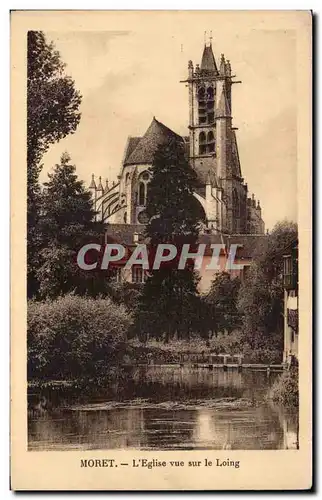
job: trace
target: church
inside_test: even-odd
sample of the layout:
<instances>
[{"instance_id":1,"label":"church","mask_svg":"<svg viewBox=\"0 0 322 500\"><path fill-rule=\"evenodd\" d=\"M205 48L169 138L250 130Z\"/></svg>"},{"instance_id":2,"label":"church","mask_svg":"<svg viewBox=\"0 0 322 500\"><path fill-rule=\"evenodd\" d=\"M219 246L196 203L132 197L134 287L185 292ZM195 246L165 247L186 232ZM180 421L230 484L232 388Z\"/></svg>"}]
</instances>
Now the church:
<instances>
[{"instance_id":1,"label":"church","mask_svg":"<svg viewBox=\"0 0 322 500\"><path fill-rule=\"evenodd\" d=\"M193 65L189 60L187 78L181 82L188 86L189 123L187 136L180 136L154 117L151 123L142 137L128 137L117 182L102 184L101 177L96 184L94 173L89 187L91 192L98 219L108 223L108 231L110 235L125 234L143 234L147 218L145 210L150 177L149 171L157 148L171 141L176 141L184 147L188 159L197 174L198 184L194 195L199 204L204 218L202 233L222 238L228 238L239 235L262 236L265 232L260 203L253 194L249 196L248 186L243 177L239 158L236 131L232 123L232 85L238 82L234 78L229 60L222 54L219 61L215 59L211 42L204 45L200 64Z\"/></svg>"},{"instance_id":2,"label":"church","mask_svg":"<svg viewBox=\"0 0 322 500\"><path fill-rule=\"evenodd\" d=\"M149 181L149 174L148 170L152 163L154 154L157 148L171 139L183 143L189 159L198 176L199 185L194 194L204 212L205 225L211 232L225 234L264 234L264 223L262 218L260 202L255 200L255 195L249 196L247 184L242 176L235 129L232 123L232 86L235 82L230 63L222 54L217 65L211 43L204 46L201 63L194 66L191 60L188 64L188 78L184 80L189 90L189 135L181 137L154 117L143 137L128 137L121 168L117 180L112 186L102 184L101 177L96 184L93 174L90 188L99 218L111 224L146 224L145 208Z\"/></svg>"}]
</instances>

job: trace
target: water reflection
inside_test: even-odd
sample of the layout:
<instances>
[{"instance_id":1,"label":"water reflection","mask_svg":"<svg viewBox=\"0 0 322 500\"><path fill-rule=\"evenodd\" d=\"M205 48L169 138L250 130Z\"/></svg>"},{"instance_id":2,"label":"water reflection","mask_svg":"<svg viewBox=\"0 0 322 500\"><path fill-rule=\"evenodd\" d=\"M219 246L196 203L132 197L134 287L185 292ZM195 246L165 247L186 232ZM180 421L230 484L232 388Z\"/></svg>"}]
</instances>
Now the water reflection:
<instances>
[{"instance_id":1,"label":"water reflection","mask_svg":"<svg viewBox=\"0 0 322 500\"><path fill-rule=\"evenodd\" d=\"M46 397L50 402L46 411L35 411L35 402L45 395L34 391L29 394L28 426L29 430L29 450L112 449L119 448L166 449L298 449L298 414L287 414L282 409L271 406L263 399L275 375L268 378L264 372L245 371L239 374L237 370L212 370L170 367L140 367L134 370L126 383L121 382L99 392L77 396L61 391L47 392Z\"/></svg>"}]
</instances>

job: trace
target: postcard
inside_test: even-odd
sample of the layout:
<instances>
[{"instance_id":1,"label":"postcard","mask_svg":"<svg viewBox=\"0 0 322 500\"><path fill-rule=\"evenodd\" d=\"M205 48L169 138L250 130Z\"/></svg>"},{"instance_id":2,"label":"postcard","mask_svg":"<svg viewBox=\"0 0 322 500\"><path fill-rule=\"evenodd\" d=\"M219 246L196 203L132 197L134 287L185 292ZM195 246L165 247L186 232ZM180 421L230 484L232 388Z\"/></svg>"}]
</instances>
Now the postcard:
<instances>
[{"instance_id":1,"label":"postcard","mask_svg":"<svg viewBox=\"0 0 322 500\"><path fill-rule=\"evenodd\" d=\"M12 11L11 20L11 486L14 491L77 490L132 491L251 490L309 490L312 486L312 351L311 298L312 54L312 13L307 11Z\"/></svg>"}]
</instances>

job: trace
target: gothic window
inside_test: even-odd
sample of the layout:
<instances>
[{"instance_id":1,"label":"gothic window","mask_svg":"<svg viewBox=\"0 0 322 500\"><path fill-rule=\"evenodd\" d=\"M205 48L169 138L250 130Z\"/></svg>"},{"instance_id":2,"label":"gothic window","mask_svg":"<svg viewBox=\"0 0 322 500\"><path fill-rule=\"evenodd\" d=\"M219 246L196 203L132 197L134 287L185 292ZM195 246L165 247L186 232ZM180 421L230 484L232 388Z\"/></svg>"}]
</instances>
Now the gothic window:
<instances>
[{"instance_id":1,"label":"gothic window","mask_svg":"<svg viewBox=\"0 0 322 500\"><path fill-rule=\"evenodd\" d=\"M209 131L207 137L207 142L209 143L214 141L214 136L213 131Z\"/></svg>"},{"instance_id":2,"label":"gothic window","mask_svg":"<svg viewBox=\"0 0 322 500\"><path fill-rule=\"evenodd\" d=\"M139 179L138 200L138 205L140 206L144 206L146 205L147 195L147 187L149 182L150 176L148 171L145 171L140 174Z\"/></svg>"},{"instance_id":3,"label":"gothic window","mask_svg":"<svg viewBox=\"0 0 322 500\"><path fill-rule=\"evenodd\" d=\"M205 91L204 87L200 87L198 91L198 97L199 101L204 99Z\"/></svg>"},{"instance_id":4,"label":"gothic window","mask_svg":"<svg viewBox=\"0 0 322 500\"><path fill-rule=\"evenodd\" d=\"M212 110L209 114L208 112L207 119L208 124L213 124L214 122L214 113Z\"/></svg>"},{"instance_id":5,"label":"gothic window","mask_svg":"<svg viewBox=\"0 0 322 500\"><path fill-rule=\"evenodd\" d=\"M127 212L125 212L123 218L125 225L127 222Z\"/></svg>"},{"instance_id":6,"label":"gothic window","mask_svg":"<svg viewBox=\"0 0 322 500\"><path fill-rule=\"evenodd\" d=\"M200 132L199 137L199 155L206 154L206 147L207 149L206 142L206 136L205 132Z\"/></svg>"},{"instance_id":7,"label":"gothic window","mask_svg":"<svg viewBox=\"0 0 322 500\"><path fill-rule=\"evenodd\" d=\"M207 149L208 153L213 153L215 149L215 144L214 133L211 131L209 131L207 135Z\"/></svg>"},{"instance_id":8,"label":"gothic window","mask_svg":"<svg viewBox=\"0 0 322 500\"><path fill-rule=\"evenodd\" d=\"M200 155L211 154L215 154L215 141L214 132L212 131L207 132L207 136L205 132L201 132L199 135L199 153Z\"/></svg>"},{"instance_id":9,"label":"gothic window","mask_svg":"<svg viewBox=\"0 0 322 500\"><path fill-rule=\"evenodd\" d=\"M207 90L207 97L208 101L213 101L214 99L214 89L212 87L208 87Z\"/></svg>"},{"instance_id":10,"label":"gothic window","mask_svg":"<svg viewBox=\"0 0 322 500\"><path fill-rule=\"evenodd\" d=\"M139 198L138 203L140 206L144 206L145 205L146 195L146 186L144 182L140 182L139 187Z\"/></svg>"},{"instance_id":11,"label":"gothic window","mask_svg":"<svg viewBox=\"0 0 322 500\"><path fill-rule=\"evenodd\" d=\"M201 87L198 91L198 114L199 124L205 124L207 120L206 109L205 91L204 87Z\"/></svg>"},{"instance_id":12,"label":"gothic window","mask_svg":"<svg viewBox=\"0 0 322 500\"><path fill-rule=\"evenodd\" d=\"M206 140L206 136L205 132L201 132L199 135L199 141L200 143L204 143Z\"/></svg>"},{"instance_id":13,"label":"gothic window","mask_svg":"<svg viewBox=\"0 0 322 500\"><path fill-rule=\"evenodd\" d=\"M130 173L127 173L125 178L125 182L128 183L130 179Z\"/></svg>"}]
</instances>

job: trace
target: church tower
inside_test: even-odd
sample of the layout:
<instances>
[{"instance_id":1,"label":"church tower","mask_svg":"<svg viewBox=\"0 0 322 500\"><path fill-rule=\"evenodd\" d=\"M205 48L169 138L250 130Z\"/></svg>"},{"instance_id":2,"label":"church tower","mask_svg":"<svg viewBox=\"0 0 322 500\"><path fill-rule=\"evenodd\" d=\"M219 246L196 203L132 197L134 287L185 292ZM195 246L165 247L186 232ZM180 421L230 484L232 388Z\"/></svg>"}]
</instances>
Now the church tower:
<instances>
[{"instance_id":1,"label":"church tower","mask_svg":"<svg viewBox=\"0 0 322 500\"><path fill-rule=\"evenodd\" d=\"M241 175L235 131L232 126L232 105L231 88L233 83L230 62L222 55L217 66L212 47L212 36L210 42L204 46L201 62L194 67L191 60L188 64L188 77L187 81L189 90L189 153L190 161L197 173L201 183L205 185L206 206L210 207L208 221L208 226L224 233L246 233L247 188Z\"/></svg>"}]
</instances>

